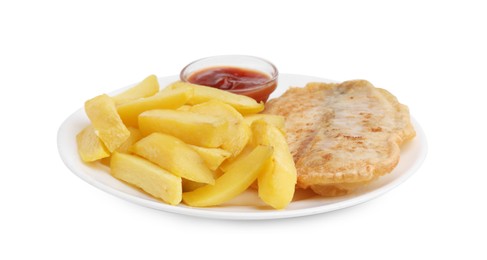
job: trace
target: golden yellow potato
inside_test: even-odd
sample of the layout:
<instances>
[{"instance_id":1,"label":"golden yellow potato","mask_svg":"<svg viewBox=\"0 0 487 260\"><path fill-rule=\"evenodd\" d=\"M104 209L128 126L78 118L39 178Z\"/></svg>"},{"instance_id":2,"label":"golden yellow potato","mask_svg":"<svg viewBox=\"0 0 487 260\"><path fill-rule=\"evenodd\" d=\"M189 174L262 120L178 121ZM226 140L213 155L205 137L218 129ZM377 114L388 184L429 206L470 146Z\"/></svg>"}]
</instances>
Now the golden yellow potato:
<instances>
[{"instance_id":1,"label":"golden yellow potato","mask_svg":"<svg viewBox=\"0 0 487 260\"><path fill-rule=\"evenodd\" d=\"M130 132L124 124L118 114L113 100L108 95L104 94L96 97L85 102L85 111L93 126L96 134L101 140L110 152L112 152L116 149L129 138Z\"/></svg>"},{"instance_id":2,"label":"golden yellow potato","mask_svg":"<svg viewBox=\"0 0 487 260\"><path fill-rule=\"evenodd\" d=\"M153 133L148 136L143 138L134 144L131 149L132 152L156 164L174 174L183 178L198 182L212 184L215 182L214 177L214 173L208 168L203 160L196 151L182 141L175 137L170 135L159 133Z\"/></svg>"},{"instance_id":3,"label":"golden yellow potato","mask_svg":"<svg viewBox=\"0 0 487 260\"><path fill-rule=\"evenodd\" d=\"M179 204L182 198L182 182L181 178L144 159L137 156L116 152L114 152L112 156L110 164L111 174L116 178L140 188L151 195L173 205Z\"/></svg>"},{"instance_id":4,"label":"golden yellow potato","mask_svg":"<svg viewBox=\"0 0 487 260\"><path fill-rule=\"evenodd\" d=\"M264 121L258 120L251 125L254 141L257 145L268 145L274 148L274 152L272 158L275 163L275 166L272 171L265 171L258 176L258 192L261 199L269 205L277 209L284 209L291 201L294 194L297 177L296 168L285 138L281 131L276 127Z\"/></svg>"},{"instance_id":5,"label":"golden yellow potato","mask_svg":"<svg viewBox=\"0 0 487 260\"><path fill-rule=\"evenodd\" d=\"M159 132L175 136L176 137L189 144L205 147L215 148L221 146L227 136L228 128L228 122L221 118L213 116L199 114L187 111L184 111L161 109L143 112L139 117L139 128L144 136L155 132Z\"/></svg>"},{"instance_id":6,"label":"golden yellow potato","mask_svg":"<svg viewBox=\"0 0 487 260\"><path fill-rule=\"evenodd\" d=\"M130 132L130 136L129 137L120 147L116 149L117 152L128 153L132 145L138 141L143 137L139 129L134 127L129 127L131 126L127 127Z\"/></svg>"},{"instance_id":7,"label":"golden yellow potato","mask_svg":"<svg viewBox=\"0 0 487 260\"><path fill-rule=\"evenodd\" d=\"M213 171L217 170L221 163L231 155L231 153L225 150L217 148L209 148L191 145L189 146L196 151L201 157L205 162L209 169Z\"/></svg>"},{"instance_id":8,"label":"golden yellow potato","mask_svg":"<svg viewBox=\"0 0 487 260\"><path fill-rule=\"evenodd\" d=\"M227 172L232 165L238 160L242 160L247 155L251 152L252 152L256 145L255 145L250 142L249 142L245 148L235 157L230 157L225 160L219 167L223 172Z\"/></svg>"},{"instance_id":9,"label":"golden yellow potato","mask_svg":"<svg viewBox=\"0 0 487 260\"><path fill-rule=\"evenodd\" d=\"M265 114L254 114L252 115L248 115L244 117L244 122L249 126L251 126L254 121L258 120L262 120L269 124L270 124L278 128L279 130L284 131L285 122L285 118L284 117L279 115Z\"/></svg>"},{"instance_id":10,"label":"golden yellow potato","mask_svg":"<svg viewBox=\"0 0 487 260\"><path fill-rule=\"evenodd\" d=\"M182 111L190 111L190 110L192 106L188 105L184 105L178 108L177 109L177 110Z\"/></svg>"},{"instance_id":11,"label":"golden yellow potato","mask_svg":"<svg viewBox=\"0 0 487 260\"><path fill-rule=\"evenodd\" d=\"M128 127L129 132L130 130L130 135L128 139L123 143L115 151L123 153L129 153L129 151L132 145L142 138L142 135L139 129L132 127ZM106 157L102 159L101 158L101 163L108 166L110 165L110 158L112 157Z\"/></svg>"},{"instance_id":12,"label":"golden yellow potato","mask_svg":"<svg viewBox=\"0 0 487 260\"><path fill-rule=\"evenodd\" d=\"M78 152L82 160L86 162L90 162L105 158L110 156L110 153L103 143L95 133L95 129L91 124L85 128L76 136Z\"/></svg>"},{"instance_id":13,"label":"golden yellow potato","mask_svg":"<svg viewBox=\"0 0 487 260\"><path fill-rule=\"evenodd\" d=\"M230 152L233 157L237 156L247 144L249 140L251 135L251 131L249 126L243 122L243 117L236 109L229 105L220 101L216 100L212 100L210 101L195 105L189 109L190 111L204 115L210 115L222 118L228 122L228 134L225 138L225 141L222 143L221 148Z\"/></svg>"},{"instance_id":14,"label":"golden yellow potato","mask_svg":"<svg viewBox=\"0 0 487 260\"><path fill-rule=\"evenodd\" d=\"M85 111L92 124L76 135L78 151L82 160L86 162L98 161L110 167L110 172L114 177L137 187L151 195L173 205L178 205L181 201L190 206L205 207L219 205L232 199L250 187L256 187L260 198L267 204L276 209L283 209L292 201L297 179L296 169L286 141L284 129L284 117L275 115L259 114L264 108L264 104L248 97L209 87L176 81L158 93L159 85L155 75L150 75L137 85L113 97L103 94L85 102Z\"/></svg>"},{"instance_id":15,"label":"golden yellow potato","mask_svg":"<svg viewBox=\"0 0 487 260\"><path fill-rule=\"evenodd\" d=\"M140 98L144 98L152 96L156 94L159 90L159 84L156 75L151 75L146 77L143 81L127 90L119 94L112 97L116 105L118 105L132 101Z\"/></svg>"},{"instance_id":16,"label":"golden yellow potato","mask_svg":"<svg viewBox=\"0 0 487 260\"><path fill-rule=\"evenodd\" d=\"M192 191L196 189L204 186L208 184L192 181L186 179L182 179L182 182L183 192L187 192ZM218 169L212 172L214 173L214 178L216 179L222 175L223 173L220 169Z\"/></svg>"},{"instance_id":17,"label":"golden yellow potato","mask_svg":"<svg viewBox=\"0 0 487 260\"><path fill-rule=\"evenodd\" d=\"M264 102L259 103L253 99L247 96L234 94L227 91L221 90L216 88L198 85L179 81L173 83L166 88L171 89L177 89L181 88L186 89L194 89L194 94L188 102L191 106L192 105L203 103L212 100L217 100L226 103L230 105L236 109L242 114L254 114L260 112L264 109Z\"/></svg>"},{"instance_id":18,"label":"golden yellow potato","mask_svg":"<svg viewBox=\"0 0 487 260\"><path fill-rule=\"evenodd\" d=\"M155 109L174 109L180 107L188 101L192 94L192 89L177 89L173 90L164 90L150 97L137 99L120 105L116 108L123 122L128 126L138 127L138 117L142 112Z\"/></svg>"},{"instance_id":19,"label":"golden yellow potato","mask_svg":"<svg viewBox=\"0 0 487 260\"><path fill-rule=\"evenodd\" d=\"M190 206L197 206L201 207L219 205L235 197L247 189L262 171L266 169L272 162L271 158L273 151L272 147L268 146L258 146L242 160L239 160L237 165L232 166L229 171L225 173L216 180L214 185L207 185L196 189L192 191L183 193L183 202Z\"/></svg>"},{"instance_id":20,"label":"golden yellow potato","mask_svg":"<svg viewBox=\"0 0 487 260\"><path fill-rule=\"evenodd\" d=\"M183 178L182 181L182 188L183 192L185 192L192 191L196 189L204 186L208 184L197 182L191 181Z\"/></svg>"}]
</instances>

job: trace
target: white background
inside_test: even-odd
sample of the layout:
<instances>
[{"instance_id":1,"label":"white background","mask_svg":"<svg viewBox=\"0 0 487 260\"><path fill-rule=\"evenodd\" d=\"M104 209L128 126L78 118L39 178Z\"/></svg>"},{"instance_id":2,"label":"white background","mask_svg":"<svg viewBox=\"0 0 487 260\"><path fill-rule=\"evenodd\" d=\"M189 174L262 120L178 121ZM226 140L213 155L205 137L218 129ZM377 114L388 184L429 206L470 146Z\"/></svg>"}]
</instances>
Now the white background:
<instances>
[{"instance_id":1,"label":"white background","mask_svg":"<svg viewBox=\"0 0 487 260\"><path fill-rule=\"evenodd\" d=\"M486 200L487 196L487 145L485 77L487 67L486 10L479 1L340 1L332 4L320 1L205 1L0 1L0 7L1 169L0 190L0 259L181 259L264 259L296 258L303 259L438 259L449 257L456 259L484 259L487 228ZM394 93L424 128L429 142L428 157L418 172L398 188L368 203L330 213L294 219L269 221L228 221L201 219L152 210L119 199L89 185L70 172L60 159L56 145L56 131L65 118L82 106L86 99L139 81L149 74L161 76L174 75L187 63L198 58L219 54L247 54L263 57L275 63L281 72L316 76L338 80L363 78Z\"/></svg>"}]
</instances>

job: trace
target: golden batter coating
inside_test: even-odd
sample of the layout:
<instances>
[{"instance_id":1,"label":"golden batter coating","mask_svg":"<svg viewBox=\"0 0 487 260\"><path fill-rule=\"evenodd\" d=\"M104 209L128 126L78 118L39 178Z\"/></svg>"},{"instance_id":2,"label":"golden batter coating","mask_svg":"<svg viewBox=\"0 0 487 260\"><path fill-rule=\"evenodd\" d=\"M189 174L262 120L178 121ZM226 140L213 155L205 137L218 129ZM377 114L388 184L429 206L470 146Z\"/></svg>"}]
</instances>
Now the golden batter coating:
<instances>
[{"instance_id":1,"label":"golden batter coating","mask_svg":"<svg viewBox=\"0 0 487 260\"><path fill-rule=\"evenodd\" d=\"M283 115L286 119L285 128L287 135L287 140L297 168L298 178L298 188L310 188L317 193L326 196L333 196L345 194L380 176L392 171L399 161L401 144L415 136L415 132L411 123L408 108L404 105L400 104L395 97L384 89L375 88L372 84L364 80L354 80L341 83L309 83L303 88L291 88L280 97L267 102L264 113Z\"/></svg>"}]
</instances>

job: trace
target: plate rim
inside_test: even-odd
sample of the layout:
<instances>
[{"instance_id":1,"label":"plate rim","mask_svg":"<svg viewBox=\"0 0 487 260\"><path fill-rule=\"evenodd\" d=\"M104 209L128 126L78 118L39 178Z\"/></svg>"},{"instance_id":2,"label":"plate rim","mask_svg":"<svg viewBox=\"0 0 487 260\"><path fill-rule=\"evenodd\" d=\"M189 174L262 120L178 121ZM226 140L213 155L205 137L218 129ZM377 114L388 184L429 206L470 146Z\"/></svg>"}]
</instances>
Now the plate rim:
<instances>
[{"instance_id":1,"label":"plate rim","mask_svg":"<svg viewBox=\"0 0 487 260\"><path fill-rule=\"evenodd\" d=\"M63 121L58 130L57 135L57 144L58 152L63 162L69 170L84 181L97 188L117 197L136 204L150 208L167 212L183 215L216 219L247 220L256 220L277 219L290 218L314 215L329 212L354 206L368 201L378 197L388 192L407 180L420 168L426 158L428 150L428 145L425 133L423 129L416 119L411 114L410 118L416 132L416 137L411 142L415 141L419 142L421 149L416 161L410 166L406 173L394 179L389 183L383 186L360 195L334 203L306 208L247 212L235 211L205 210L208 208L200 208L187 206L182 204L174 206L161 202L144 199L119 190L111 186L96 180L75 167L70 161L74 159L67 157L69 153L65 152L66 147L63 145L66 129L74 116L82 112L83 106L72 113ZM311 76L295 74L281 74L280 77L293 77L314 79L326 82L333 82L332 80ZM158 80L170 80L178 77L174 76L158 77ZM136 84L132 84L114 91L113 93L117 93Z\"/></svg>"}]
</instances>

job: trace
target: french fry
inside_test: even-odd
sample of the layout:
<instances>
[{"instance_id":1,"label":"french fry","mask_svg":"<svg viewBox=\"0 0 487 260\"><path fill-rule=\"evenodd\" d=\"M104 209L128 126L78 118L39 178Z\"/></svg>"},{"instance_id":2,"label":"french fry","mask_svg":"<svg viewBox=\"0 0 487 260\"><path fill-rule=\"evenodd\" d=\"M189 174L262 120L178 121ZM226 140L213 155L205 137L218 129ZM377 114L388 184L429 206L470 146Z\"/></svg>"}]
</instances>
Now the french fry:
<instances>
[{"instance_id":1,"label":"french fry","mask_svg":"<svg viewBox=\"0 0 487 260\"><path fill-rule=\"evenodd\" d=\"M217 100L228 104L232 106L236 109L242 114L254 114L260 112L264 109L264 103L258 103L253 99L249 97L232 93L218 89L210 87L198 85L180 81L178 81L173 83L166 88L171 89L177 89L181 88L186 89L194 89L194 95L189 99L188 104L193 105L203 103L212 100Z\"/></svg>"},{"instance_id":2,"label":"french fry","mask_svg":"<svg viewBox=\"0 0 487 260\"><path fill-rule=\"evenodd\" d=\"M179 107L186 103L192 95L192 89L177 89L173 90L164 90L150 97L137 99L117 106L117 110L122 120L127 126L131 126L138 127L138 116L145 111L156 109L174 109Z\"/></svg>"},{"instance_id":3,"label":"french fry","mask_svg":"<svg viewBox=\"0 0 487 260\"><path fill-rule=\"evenodd\" d=\"M137 99L149 97L155 95L159 90L159 84L156 75L151 75L146 77L143 81L123 92L119 94L112 97L112 98L117 106Z\"/></svg>"},{"instance_id":4,"label":"french fry","mask_svg":"<svg viewBox=\"0 0 487 260\"><path fill-rule=\"evenodd\" d=\"M183 192L187 192L192 191L196 189L204 186L208 184L193 181L185 179L182 179L182 182ZM215 179L216 179L222 175L224 173L219 169L215 170L217 171L213 171Z\"/></svg>"},{"instance_id":5,"label":"french fry","mask_svg":"<svg viewBox=\"0 0 487 260\"><path fill-rule=\"evenodd\" d=\"M110 152L112 152L116 149L130 137L130 133L126 126L123 123L117 112L114 102L108 95L102 94L85 102L85 111L93 126L96 134L101 140Z\"/></svg>"},{"instance_id":6,"label":"french fry","mask_svg":"<svg viewBox=\"0 0 487 260\"><path fill-rule=\"evenodd\" d=\"M244 122L249 126L251 126L254 121L258 120L262 120L269 124L274 126L278 128L279 130L284 131L285 119L284 117L279 115L265 114L253 114L244 117Z\"/></svg>"},{"instance_id":7,"label":"french fry","mask_svg":"<svg viewBox=\"0 0 487 260\"><path fill-rule=\"evenodd\" d=\"M118 147L115 151L118 152L125 153L129 153L131 146L135 143L142 138L141 132L138 128L130 127L129 125L128 130L130 131L130 135L128 139ZM110 166L110 163L111 157L105 157L100 160L101 163L107 166Z\"/></svg>"},{"instance_id":8,"label":"french fry","mask_svg":"<svg viewBox=\"0 0 487 260\"><path fill-rule=\"evenodd\" d=\"M225 150L218 148L209 148L191 145L189 146L198 153L205 162L209 169L213 171L217 170L221 163L228 158L231 154L231 153Z\"/></svg>"},{"instance_id":9,"label":"french fry","mask_svg":"<svg viewBox=\"0 0 487 260\"><path fill-rule=\"evenodd\" d=\"M277 209L284 209L291 201L294 194L297 177L296 168L285 138L281 131L276 127L261 120L256 120L251 126L253 134L254 142L259 145L268 145L274 148L272 159L275 163L275 167L269 171L265 171L258 176L258 193L260 198L269 205Z\"/></svg>"},{"instance_id":10,"label":"french fry","mask_svg":"<svg viewBox=\"0 0 487 260\"><path fill-rule=\"evenodd\" d=\"M89 125L80 132L76 137L77 142L78 152L81 158L85 162L90 162L109 157L110 153L106 147L96 134L93 126Z\"/></svg>"},{"instance_id":11,"label":"french fry","mask_svg":"<svg viewBox=\"0 0 487 260\"><path fill-rule=\"evenodd\" d=\"M236 156L241 152L248 142L251 135L251 131L249 126L243 122L243 117L236 109L229 105L220 101L216 100L212 100L210 101L195 105L191 107L190 111L203 115L210 115L218 117L228 121L228 127L227 136L224 137L224 141L221 146L221 148L230 152L232 157Z\"/></svg>"},{"instance_id":12,"label":"french fry","mask_svg":"<svg viewBox=\"0 0 487 260\"><path fill-rule=\"evenodd\" d=\"M163 109L153 110L143 112L139 117L139 128L144 136L157 132L172 135L180 139L189 144L205 147L215 148L222 145L228 133L228 122L221 118L208 115L203 115L187 111L183 111Z\"/></svg>"},{"instance_id":13,"label":"french fry","mask_svg":"<svg viewBox=\"0 0 487 260\"><path fill-rule=\"evenodd\" d=\"M182 201L189 206L204 207L220 205L234 198L254 184L258 184L258 195L267 204L276 209L284 209L293 198L296 181L296 169L285 138L284 125L284 117L275 115L257 114L264 109L264 105L248 97L213 88L177 81L159 92L159 85L156 77L151 75L135 86L115 96L101 95L85 102L85 110L92 124L81 131L77 136L78 152L83 161L88 162L98 161L110 167L110 172L114 177L141 189L152 196L172 205L177 205Z\"/></svg>"},{"instance_id":14,"label":"french fry","mask_svg":"<svg viewBox=\"0 0 487 260\"><path fill-rule=\"evenodd\" d=\"M235 197L247 189L257 177L261 173L273 164L271 158L273 151L272 147L268 146L257 146L253 151L242 160L236 162L237 165L232 166L229 171L225 173L216 180L214 185L207 185L199 188L193 191L183 193L183 201L188 205L201 207L212 206L221 204Z\"/></svg>"},{"instance_id":15,"label":"french fry","mask_svg":"<svg viewBox=\"0 0 487 260\"><path fill-rule=\"evenodd\" d=\"M137 156L116 152L112 156L110 164L111 174L118 179L119 179L136 186L142 189L154 197L159 198L172 205L176 205L179 204L182 198L182 181L180 177L176 176L156 165L144 159Z\"/></svg>"},{"instance_id":16,"label":"french fry","mask_svg":"<svg viewBox=\"0 0 487 260\"><path fill-rule=\"evenodd\" d=\"M215 182L213 173L206 165L203 159L188 145L177 138L170 135L159 133L153 133L135 143L131 148L132 152L158 165L168 171L183 178L198 182L212 184Z\"/></svg>"}]
</instances>

